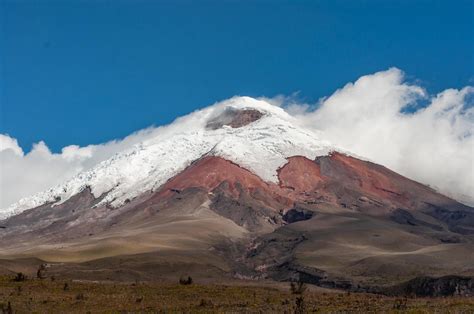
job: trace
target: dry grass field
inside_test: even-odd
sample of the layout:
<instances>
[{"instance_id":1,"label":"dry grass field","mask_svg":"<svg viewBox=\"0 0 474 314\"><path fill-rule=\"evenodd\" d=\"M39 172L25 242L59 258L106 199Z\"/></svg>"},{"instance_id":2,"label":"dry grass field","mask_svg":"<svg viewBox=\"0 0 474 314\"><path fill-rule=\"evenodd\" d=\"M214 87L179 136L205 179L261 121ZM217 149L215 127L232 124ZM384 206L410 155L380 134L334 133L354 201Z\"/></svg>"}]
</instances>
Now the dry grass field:
<instances>
[{"instance_id":1,"label":"dry grass field","mask_svg":"<svg viewBox=\"0 0 474 314\"><path fill-rule=\"evenodd\" d=\"M266 287L234 285L217 285L154 283L139 283L84 282L67 280L29 279L19 282L14 281L12 276L3 276L0 280L0 312L9 313L174 313L309 313L317 312L324 313L332 312L387 313L393 312L424 313L474 313L474 298L394 298L377 295L315 290L310 288L301 294L292 293L289 286Z\"/></svg>"}]
</instances>

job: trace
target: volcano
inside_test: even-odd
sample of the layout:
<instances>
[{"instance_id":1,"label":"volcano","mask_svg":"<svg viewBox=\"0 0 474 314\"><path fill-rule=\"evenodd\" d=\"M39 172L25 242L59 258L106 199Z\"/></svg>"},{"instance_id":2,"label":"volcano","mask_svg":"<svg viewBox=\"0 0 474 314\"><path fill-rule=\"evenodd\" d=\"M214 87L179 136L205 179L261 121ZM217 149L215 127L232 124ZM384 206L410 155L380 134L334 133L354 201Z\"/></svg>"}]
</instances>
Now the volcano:
<instances>
[{"instance_id":1,"label":"volcano","mask_svg":"<svg viewBox=\"0 0 474 314\"><path fill-rule=\"evenodd\" d=\"M186 272L201 281L243 280L301 281L325 287L377 292L388 287L399 287L418 278L451 276L468 277L474 276L474 209L366 159L355 155L324 140L324 134L303 127L282 109L248 97L236 97L181 118L152 137L117 154L111 158L51 189L23 199L0 212L0 272L33 271L38 263L48 263L47 272L52 275L78 279L111 280L173 280ZM472 288L462 290L472 293Z\"/></svg>"}]
</instances>

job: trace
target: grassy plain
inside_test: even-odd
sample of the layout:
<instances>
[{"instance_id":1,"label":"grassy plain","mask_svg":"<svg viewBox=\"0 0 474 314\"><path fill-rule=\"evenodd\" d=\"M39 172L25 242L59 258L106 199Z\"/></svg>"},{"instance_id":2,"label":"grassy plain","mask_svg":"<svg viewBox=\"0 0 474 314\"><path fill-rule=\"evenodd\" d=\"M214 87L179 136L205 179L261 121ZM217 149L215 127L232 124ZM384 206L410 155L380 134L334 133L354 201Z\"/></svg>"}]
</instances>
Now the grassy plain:
<instances>
[{"instance_id":1,"label":"grassy plain","mask_svg":"<svg viewBox=\"0 0 474 314\"><path fill-rule=\"evenodd\" d=\"M308 289L302 294L293 294L287 285L269 286L196 284L184 285L168 283L120 283L41 279L29 279L19 282L13 281L13 276L2 276L0 280L0 311L15 313L181 313L331 313L349 312L372 313L406 312L411 313L474 313L474 298L397 298L378 295Z\"/></svg>"}]
</instances>

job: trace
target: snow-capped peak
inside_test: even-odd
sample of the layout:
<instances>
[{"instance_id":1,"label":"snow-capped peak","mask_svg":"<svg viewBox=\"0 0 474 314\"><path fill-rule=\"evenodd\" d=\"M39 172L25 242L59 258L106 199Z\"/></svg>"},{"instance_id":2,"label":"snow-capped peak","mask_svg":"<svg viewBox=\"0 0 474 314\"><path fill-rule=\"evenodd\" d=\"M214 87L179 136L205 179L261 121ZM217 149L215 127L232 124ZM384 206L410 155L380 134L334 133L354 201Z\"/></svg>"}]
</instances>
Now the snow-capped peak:
<instances>
[{"instance_id":1,"label":"snow-capped peak","mask_svg":"<svg viewBox=\"0 0 474 314\"><path fill-rule=\"evenodd\" d=\"M156 190L169 179L183 170L195 160L207 154L223 157L251 171L266 181L277 182L277 169L286 163L286 158L297 155L305 156L312 159L330 152L334 147L320 138L320 134L298 125L297 121L283 110L264 101L246 97L235 97L177 119L171 124L165 127L155 136L129 148L100 163L90 170L78 174L69 180L48 190L23 199L0 212L0 219L6 218L28 209L52 202L60 204L89 186L95 197L104 196L99 205L108 204L117 207L123 204L127 199L131 199L145 192ZM251 110L259 112L258 119L240 127L227 126L229 111ZM209 121L223 121L221 127L209 128Z\"/></svg>"}]
</instances>

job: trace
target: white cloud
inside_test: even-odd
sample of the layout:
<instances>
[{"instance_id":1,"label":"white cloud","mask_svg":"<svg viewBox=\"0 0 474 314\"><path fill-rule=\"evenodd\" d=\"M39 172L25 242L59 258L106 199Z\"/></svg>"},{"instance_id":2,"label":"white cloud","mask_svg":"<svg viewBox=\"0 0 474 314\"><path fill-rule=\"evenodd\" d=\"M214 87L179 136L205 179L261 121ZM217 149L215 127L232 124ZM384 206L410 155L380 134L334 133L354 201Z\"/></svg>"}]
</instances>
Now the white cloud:
<instances>
[{"instance_id":1,"label":"white cloud","mask_svg":"<svg viewBox=\"0 0 474 314\"><path fill-rule=\"evenodd\" d=\"M63 148L61 153L52 153L43 141L34 144L31 151L25 154L18 144L17 140L7 135L0 134L0 208L4 208L22 198L47 189L68 179L79 172L89 169L100 162L109 158L116 153L155 135L161 128L149 128L135 133L121 140L112 141L101 145L90 145L82 148L76 145L71 145Z\"/></svg>"},{"instance_id":2,"label":"white cloud","mask_svg":"<svg viewBox=\"0 0 474 314\"><path fill-rule=\"evenodd\" d=\"M17 140L8 136L9 135L0 134L0 152L9 150L10 152L19 156L23 156L23 151L19 145L18 144Z\"/></svg>"},{"instance_id":3,"label":"white cloud","mask_svg":"<svg viewBox=\"0 0 474 314\"><path fill-rule=\"evenodd\" d=\"M466 87L460 90L448 89L434 96L429 96L421 87L404 82L403 71L393 68L388 70L359 78L355 83L350 83L319 103L316 110L308 110L308 104L302 104L303 113L296 113L304 125L321 130L325 133L328 140L358 155L366 157L412 179L432 186L444 193L470 204L474 204L474 110L472 100L474 87ZM412 106L421 100L428 103L422 108L413 113L407 113L404 109Z\"/></svg>"},{"instance_id":4,"label":"white cloud","mask_svg":"<svg viewBox=\"0 0 474 314\"><path fill-rule=\"evenodd\" d=\"M358 155L366 157L406 176L437 188L441 191L467 203L474 204L474 110L472 102L474 87L467 87L460 90L449 89L431 97L422 87L405 83L403 73L395 67L388 70L361 77L356 82L348 84L330 96L322 99L316 105L299 102L296 94L262 99L285 109L294 116L304 125L324 132L326 139ZM121 140L112 141L104 144L81 147L75 145L65 146L59 154L52 153L44 142L36 143L26 155L13 137L0 134L0 208L4 208L21 198L49 188L64 181L80 171L87 170L116 153L145 140L156 137L164 139L182 127L183 123L175 123L165 127L153 127L139 131ZM414 113L403 113L405 107L415 105L420 99L428 104ZM203 123L199 111L198 114L177 119L187 123Z\"/></svg>"}]
</instances>

